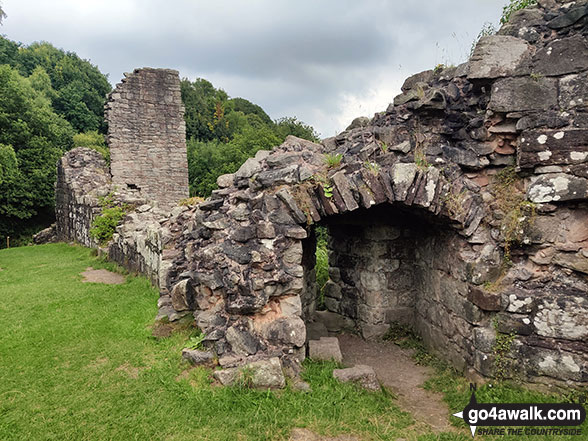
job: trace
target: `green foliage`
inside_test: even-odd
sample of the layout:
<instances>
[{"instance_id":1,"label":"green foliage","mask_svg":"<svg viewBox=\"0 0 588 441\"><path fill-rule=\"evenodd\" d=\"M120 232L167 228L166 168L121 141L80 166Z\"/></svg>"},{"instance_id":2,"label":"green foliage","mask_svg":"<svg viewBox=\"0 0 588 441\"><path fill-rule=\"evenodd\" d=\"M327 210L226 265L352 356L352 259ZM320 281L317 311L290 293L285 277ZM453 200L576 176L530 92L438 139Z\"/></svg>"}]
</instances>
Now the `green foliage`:
<instances>
[{"instance_id":1,"label":"green foliage","mask_svg":"<svg viewBox=\"0 0 588 441\"><path fill-rule=\"evenodd\" d=\"M417 148L414 153L414 159L415 163L420 169L425 170L432 166L431 165L428 161L425 154L421 149Z\"/></svg>"},{"instance_id":2,"label":"green foliage","mask_svg":"<svg viewBox=\"0 0 588 441\"><path fill-rule=\"evenodd\" d=\"M112 194L109 194L101 199L102 210L100 215L96 216L93 220L90 231L90 236L102 245L107 244L112 238L116 228L120 223L126 214L127 208L116 204Z\"/></svg>"},{"instance_id":3,"label":"green foliage","mask_svg":"<svg viewBox=\"0 0 588 441\"><path fill-rule=\"evenodd\" d=\"M76 131L82 132L96 130L104 132L106 128L103 116L103 111L106 95L110 92L111 88L106 76L87 60L83 60L74 53L58 49L46 42L39 42L19 49L15 64L23 76L32 76L42 68L50 80L51 89L49 96L54 110L71 124Z\"/></svg>"},{"instance_id":4,"label":"green foliage","mask_svg":"<svg viewBox=\"0 0 588 441\"><path fill-rule=\"evenodd\" d=\"M101 154L108 163L110 162L110 153L107 145L106 144L104 135L95 130L96 131L90 131L83 133L79 133L73 136L73 143L74 147L84 147L89 148L95 150Z\"/></svg>"},{"instance_id":5,"label":"green foliage","mask_svg":"<svg viewBox=\"0 0 588 441\"><path fill-rule=\"evenodd\" d=\"M314 129L314 128L300 121L295 117L285 117L277 120L275 123L275 130L278 137L283 140L288 136L291 135L311 141L316 142L320 142L319 134Z\"/></svg>"},{"instance_id":6,"label":"green foliage","mask_svg":"<svg viewBox=\"0 0 588 441\"><path fill-rule=\"evenodd\" d=\"M216 182L218 176L229 173L234 173L248 157L254 156L257 151L272 148L282 142L269 127L263 127L257 130L251 127L246 127L235 136L233 140L227 143L216 141L199 141L192 139L187 143L190 190L190 195L206 197L217 187Z\"/></svg>"},{"instance_id":7,"label":"green foliage","mask_svg":"<svg viewBox=\"0 0 588 441\"><path fill-rule=\"evenodd\" d=\"M514 166L509 166L497 173L494 178L491 189L496 199L497 208L504 214L501 221L501 231L504 241L504 253L505 265L509 266L511 262L511 250L513 246L518 246L523 245L534 223L536 216L536 204L526 200L525 195L517 186L520 182Z\"/></svg>"},{"instance_id":8,"label":"green foliage","mask_svg":"<svg viewBox=\"0 0 588 441\"><path fill-rule=\"evenodd\" d=\"M94 66L72 53L67 53L47 43L34 43L29 46L23 46L0 36L0 144L12 147L17 159L17 170L13 170L12 178L2 180L0 191L0 237L11 236L18 243L21 236L28 236L33 230L48 225L54 219L54 186L57 160L73 146L74 131L89 131L104 130L103 109L106 95L111 89L106 77ZM105 155L103 144L95 144L96 149Z\"/></svg>"},{"instance_id":9,"label":"green foliage","mask_svg":"<svg viewBox=\"0 0 588 441\"><path fill-rule=\"evenodd\" d=\"M181 94L186 109L185 118L188 143L188 157L190 192L192 196L207 197L216 187L216 178L222 174L235 172L246 159L263 149L270 149L282 143L289 134L313 141L318 141L318 135L313 128L293 118L283 118L274 122L261 107L243 98L230 98L226 92L221 89L217 89L207 80L199 78L193 82L186 79L181 80Z\"/></svg>"},{"instance_id":10,"label":"green foliage","mask_svg":"<svg viewBox=\"0 0 588 441\"><path fill-rule=\"evenodd\" d=\"M328 153L324 155L324 161L328 168L333 168L338 167L341 163L343 157L342 154L338 153Z\"/></svg>"},{"instance_id":11,"label":"green foliage","mask_svg":"<svg viewBox=\"0 0 588 441\"><path fill-rule=\"evenodd\" d=\"M509 20L512 14L517 11L528 7L537 4L537 0L510 0L508 4L503 7L502 15L500 21L501 24L506 24Z\"/></svg>"},{"instance_id":12,"label":"green foliage","mask_svg":"<svg viewBox=\"0 0 588 441\"><path fill-rule=\"evenodd\" d=\"M31 80L23 77L14 69L7 65L1 65L0 70L0 144L2 144L2 160L4 173L8 173L0 185L0 237L8 236L17 237L33 225L50 221L53 217L54 203L54 185L56 174L56 164L61 155L72 146L73 131L70 124L54 112L46 95L31 84ZM38 71L37 79L42 78L42 72Z\"/></svg>"},{"instance_id":13,"label":"green foliage","mask_svg":"<svg viewBox=\"0 0 588 441\"><path fill-rule=\"evenodd\" d=\"M365 163L364 161L364 166L368 171L374 175L378 175L380 171L381 167L378 163L370 161L366 161Z\"/></svg>"},{"instance_id":14,"label":"green foliage","mask_svg":"<svg viewBox=\"0 0 588 441\"><path fill-rule=\"evenodd\" d=\"M124 210L120 207L116 207L106 208L102 210L101 214L94 219L92 223L92 227L90 230L90 236L101 244L103 245L109 242L112 238L116 227L118 226L125 214Z\"/></svg>"},{"instance_id":15,"label":"green foliage","mask_svg":"<svg viewBox=\"0 0 588 441\"><path fill-rule=\"evenodd\" d=\"M512 345L516 337L514 333L505 334L501 333L496 330L496 339L492 351L494 358L494 372L493 370L494 378L498 381L503 381L513 376L513 370L514 360L511 358L510 353L512 349ZM497 328L496 321L493 325Z\"/></svg>"},{"instance_id":16,"label":"green foliage","mask_svg":"<svg viewBox=\"0 0 588 441\"><path fill-rule=\"evenodd\" d=\"M318 294L318 305L319 309L324 309L324 288L329 278L329 267L327 243L328 237L327 227L321 226L317 226L315 229L315 233L317 238L315 271L316 277L316 283Z\"/></svg>"},{"instance_id":17,"label":"green foliage","mask_svg":"<svg viewBox=\"0 0 588 441\"><path fill-rule=\"evenodd\" d=\"M434 72L434 74L438 74L442 72L446 67L446 65L441 63L436 65L433 70Z\"/></svg>"},{"instance_id":18,"label":"green foliage","mask_svg":"<svg viewBox=\"0 0 588 441\"><path fill-rule=\"evenodd\" d=\"M198 350L202 350L203 348L203 342L206 336L204 333L202 333L198 328L198 330L194 336L190 337L185 347L185 348L189 349Z\"/></svg>"}]
</instances>

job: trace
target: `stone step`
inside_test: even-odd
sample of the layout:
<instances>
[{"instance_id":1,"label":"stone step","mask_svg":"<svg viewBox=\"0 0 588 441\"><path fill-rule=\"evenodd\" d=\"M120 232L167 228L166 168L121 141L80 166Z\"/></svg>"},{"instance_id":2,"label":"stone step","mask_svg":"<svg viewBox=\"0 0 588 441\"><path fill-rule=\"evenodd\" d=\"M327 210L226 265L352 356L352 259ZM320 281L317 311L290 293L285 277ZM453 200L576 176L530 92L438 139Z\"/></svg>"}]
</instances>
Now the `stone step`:
<instances>
[{"instance_id":1,"label":"stone step","mask_svg":"<svg viewBox=\"0 0 588 441\"><path fill-rule=\"evenodd\" d=\"M309 357L314 360L327 361L333 360L337 362L342 362L342 354L339 345L339 340L335 337L322 337L318 340L311 340L308 342L309 352Z\"/></svg>"}]
</instances>

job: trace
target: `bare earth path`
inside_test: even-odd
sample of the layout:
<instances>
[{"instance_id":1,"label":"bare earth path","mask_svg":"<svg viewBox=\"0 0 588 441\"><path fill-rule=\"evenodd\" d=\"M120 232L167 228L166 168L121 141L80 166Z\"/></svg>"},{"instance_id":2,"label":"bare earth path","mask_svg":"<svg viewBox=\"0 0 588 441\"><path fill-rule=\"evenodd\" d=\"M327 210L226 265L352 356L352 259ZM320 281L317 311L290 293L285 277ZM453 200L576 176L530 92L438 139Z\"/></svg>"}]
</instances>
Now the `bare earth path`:
<instances>
[{"instance_id":1,"label":"bare earth path","mask_svg":"<svg viewBox=\"0 0 588 441\"><path fill-rule=\"evenodd\" d=\"M380 342L368 342L354 335L344 334L338 336L344 364L349 367L358 364L370 365L374 370L381 384L393 391L398 397L399 404L402 408L411 413L416 420L428 424L436 431L448 431L453 429L449 422L449 409L442 399L441 395L423 389L422 385L431 375L433 371L427 367L416 365L409 352L392 343Z\"/></svg>"},{"instance_id":2,"label":"bare earth path","mask_svg":"<svg viewBox=\"0 0 588 441\"><path fill-rule=\"evenodd\" d=\"M85 271L80 274L83 276L83 282L88 283L120 284L124 283L126 279L123 275L119 274L103 269L95 269L88 267Z\"/></svg>"}]
</instances>

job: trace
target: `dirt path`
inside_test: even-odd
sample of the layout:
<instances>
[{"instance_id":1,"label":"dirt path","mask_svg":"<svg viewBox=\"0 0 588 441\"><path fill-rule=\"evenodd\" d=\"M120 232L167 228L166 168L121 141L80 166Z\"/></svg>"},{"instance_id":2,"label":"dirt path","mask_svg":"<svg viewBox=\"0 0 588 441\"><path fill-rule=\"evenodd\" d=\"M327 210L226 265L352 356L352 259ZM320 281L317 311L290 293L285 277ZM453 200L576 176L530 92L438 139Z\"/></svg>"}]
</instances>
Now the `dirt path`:
<instances>
[{"instance_id":1,"label":"dirt path","mask_svg":"<svg viewBox=\"0 0 588 441\"><path fill-rule=\"evenodd\" d=\"M83 278L82 282L87 283L93 283L116 284L123 284L126 279L123 275L111 272L107 270L103 269L95 269L88 267L85 271L80 274L84 277Z\"/></svg>"},{"instance_id":2,"label":"dirt path","mask_svg":"<svg viewBox=\"0 0 588 441\"><path fill-rule=\"evenodd\" d=\"M441 395L425 390L421 386L433 373L432 369L415 364L408 351L402 349L392 343L380 342L368 342L354 335L344 334L338 336L344 364L348 366L363 364L371 366L375 371L380 382L395 393L398 397L399 405L405 410L410 412L417 421L426 423L436 431L448 431L453 429L449 422L449 409L442 399Z\"/></svg>"}]
</instances>

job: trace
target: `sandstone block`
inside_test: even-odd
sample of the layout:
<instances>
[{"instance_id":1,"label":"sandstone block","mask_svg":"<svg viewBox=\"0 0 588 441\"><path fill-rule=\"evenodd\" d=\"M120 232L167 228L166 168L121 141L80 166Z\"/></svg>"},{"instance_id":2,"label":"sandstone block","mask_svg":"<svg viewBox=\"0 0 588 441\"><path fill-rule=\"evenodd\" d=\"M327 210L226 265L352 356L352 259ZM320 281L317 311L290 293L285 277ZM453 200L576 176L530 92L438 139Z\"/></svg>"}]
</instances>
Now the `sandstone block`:
<instances>
[{"instance_id":1,"label":"sandstone block","mask_svg":"<svg viewBox=\"0 0 588 441\"><path fill-rule=\"evenodd\" d=\"M333 360L337 362L342 362L342 356L339 345L338 339L335 337L322 337L318 340L311 340L308 342L309 352L309 358L314 360L327 361Z\"/></svg>"},{"instance_id":2,"label":"sandstone block","mask_svg":"<svg viewBox=\"0 0 588 441\"><path fill-rule=\"evenodd\" d=\"M278 389L285 387L285 379L279 358L274 357L267 360L262 360L250 363L240 367L231 368L215 371L212 375L225 386L233 385L240 381L255 388L264 388Z\"/></svg>"},{"instance_id":3,"label":"sandstone block","mask_svg":"<svg viewBox=\"0 0 588 441\"><path fill-rule=\"evenodd\" d=\"M490 79L508 76L515 74L520 74L519 69L529 54L529 47L528 43L521 39L512 36L494 35L492 36L482 37L478 42L469 61L469 66L468 79Z\"/></svg>"},{"instance_id":4,"label":"sandstone block","mask_svg":"<svg viewBox=\"0 0 588 441\"><path fill-rule=\"evenodd\" d=\"M370 366L364 365L357 365L353 367L344 369L335 369L333 372L333 376L342 382L358 382L363 388L374 391L380 390L380 385L377 379L375 371Z\"/></svg>"},{"instance_id":5,"label":"sandstone block","mask_svg":"<svg viewBox=\"0 0 588 441\"><path fill-rule=\"evenodd\" d=\"M557 83L556 79L542 77L535 79L528 77L517 77L515 78L505 78L496 80L492 87L492 92L488 108L494 111L501 112L528 111L539 111L547 109L558 104Z\"/></svg>"}]
</instances>

